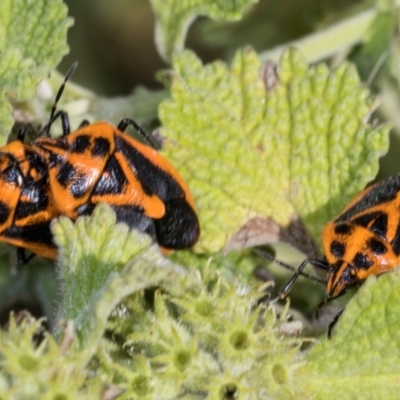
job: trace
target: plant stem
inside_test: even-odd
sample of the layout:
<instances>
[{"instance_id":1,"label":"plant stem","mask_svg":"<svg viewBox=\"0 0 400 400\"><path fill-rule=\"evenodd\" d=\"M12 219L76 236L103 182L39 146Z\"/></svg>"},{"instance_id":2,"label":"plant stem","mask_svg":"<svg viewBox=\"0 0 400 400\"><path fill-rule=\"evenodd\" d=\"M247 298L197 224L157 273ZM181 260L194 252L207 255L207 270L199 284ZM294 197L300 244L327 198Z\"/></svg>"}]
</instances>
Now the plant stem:
<instances>
[{"instance_id":1,"label":"plant stem","mask_svg":"<svg viewBox=\"0 0 400 400\"><path fill-rule=\"evenodd\" d=\"M353 46L362 41L368 28L380 11L378 7L374 7L358 14L350 17L319 31L303 37L299 39L271 49L260 54L260 59L264 62L269 60L278 61L284 49L291 47L295 47L300 50L302 54L306 57L307 61L312 63L329 57L337 53ZM396 0L396 6L400 6L400 0Z\"/></svg>"}]
</instances>

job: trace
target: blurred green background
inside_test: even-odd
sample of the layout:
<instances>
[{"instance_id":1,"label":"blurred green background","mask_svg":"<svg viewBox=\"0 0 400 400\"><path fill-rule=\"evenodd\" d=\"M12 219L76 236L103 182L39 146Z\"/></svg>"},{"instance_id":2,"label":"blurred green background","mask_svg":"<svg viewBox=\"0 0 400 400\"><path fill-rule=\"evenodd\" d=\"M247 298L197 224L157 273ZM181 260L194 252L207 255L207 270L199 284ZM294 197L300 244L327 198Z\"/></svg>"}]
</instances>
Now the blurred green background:
<instances>
[{"instance_id":1,"label":"blurred green background","mask_svg":"<svg viewBox=\"0 0 400 400\"><path fill-rule=\"evenodd\" d=\"M132 88L137 85L144 85L151 88L162 87L154 78L156 71L168 67L161 59L156 50L154 39L154 15L148 0L90 0L83 1L74 0L66 0L70 14L75 20L75 24L69 31L70 54L64 58L60 66L61 71L66 72L69 66L78 59L81 63L73 78L78 82L84 82L100 94L112 96L131 92ZM363 6L366 2L353 0L261 0L255 5L249 7L243 20L236 23L222 23L211 21L206 18L200 18L191 26L186 46L196 52L205 63L219 58L228 60L234 49L250 44L259 52L295 39L312 32L342 16L357 11L357 5Z\"/></svg>"},{"instance_id":2,"label":"blurred green background","mask_svg":"<svg viewBox=\"0 0 400 400\"><path fill-rule=\"evenodd\" d=\"M249 44L261 53L277 46L299 39L375 7L384 9L374 25L376 32L369 31L363 43L346 49L327 61L333 66L347 58L356 64L363 81L367 81L373 71L373 84L368 86L376 93L382 93L384 106L379 117L382 121L396 119L396 105L400 104L396 66L397 38L397 13L390 12L390 7L394 7L395 0L285 0L261 0L255 5L248 7L245 17L238 23L222 23L199 17L190 28L185 47L192 49L205 63L218 59L229 61L235 49ZM59 68L63 74L76 59L81 63L74 77L75 81L103 96L118 96L131 93L138 85L153 89L161 89L162 85L155 77L156 72L168 68L157 52L154 40L155 19L149 0L99 0L66 0L70 14L75 20L75 24L69 31L70 52L63 60ZM399 136L396 129L391 133L391 145L388 155L381 160L380 178L395 174L400 170L400 158L397 153L400 146ZM400 127L400 122L396 121L396 126Z\"/></svg>"}]
</instances>

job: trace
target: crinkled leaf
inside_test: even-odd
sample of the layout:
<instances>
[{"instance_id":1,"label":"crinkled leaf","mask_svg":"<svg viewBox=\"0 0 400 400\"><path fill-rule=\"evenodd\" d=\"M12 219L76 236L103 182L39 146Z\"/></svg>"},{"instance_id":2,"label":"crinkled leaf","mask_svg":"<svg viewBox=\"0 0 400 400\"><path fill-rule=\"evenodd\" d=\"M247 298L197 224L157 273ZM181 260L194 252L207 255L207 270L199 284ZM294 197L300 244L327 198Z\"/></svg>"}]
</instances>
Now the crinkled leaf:
<instances>
[{"instance_id":1,"label":"crinkled leaf","mask_svg":"<svg viewBox=\"0 0 400 400\"><path fill-rule=\"evenodd\" d=\"M5 97L13 101L24 101L33 97L38 83L45 78L49 68L54 68L68 49L66 42L66 32L72 21L67 15L67 9L61 0L30 1L20 0L5 0L0 2L0 129L2 133L0 144L4 144L13 124L11 116L11 106L7 101Z\"/></svg>"},{"instance_id":2,"label":"crinkled leaf","mask_svg":"<svg viewBox=\"0 0 400 400\"><path fill-rule=\"evenodd\" d=\"M196 17L201 16L208 16L214 19L229 21L235 21L240 19L243 11L248 5L258 0L238 0L234 1L230 0L217 1L211 0L173 0L169 1L157 0L150 0L156 16L156 42L159 52L164 59L170 60L174 54L182 51L184 44L185 37L189 27Z\"/></svg>"},{"instance_id":3,"label":"crinkled leaf","mask_svg":"<svg viewBox=\"0 0 400 400\"><path fill-rule=\"evenodd\" d=\"M108 317L114 308L124 297L150 286L162 286L172 291L187 290L197 282L195 278L189 276L184 269L163 258L154 245L148 250L151 243L150 236L131 229L123 223L116 224L116 217L110 206L101 203L94 211L92 216L81 217L74 223L64 216L52 225L55 243L59 246L59 274L62 296L59 306L59 319L74 319L82 343L90 345L89 350L95 351L97 343L103 335Z\"/></svg>"},{"instance_id":4,"label":"crinkled leaf","mask_svg":"<svg viewBox=\"0 0 400 400\"><path fill-rule=\"evenodd\" d=\"M198 208L202 231L201 239L197 247L197 251L219 251L242 229L257 219L276 223L286 227L291 220L302 219L314 238L318 237L322 226L374 177L378 168L378 156L387 150L389 126L371 127L366 121L370 113L371 101L368 90L361 86L355 67L345 63L332 72L323 63L309 68L300 53L292 48L284 53L277 68L277 81L271 88L260 79L260 61L252 49L237 52L230 69L220 61L203 66L193 53L187 51L175 58L171 92L172 99L161 102L159 113L163 125L162 134L167 138L164 149L167 156L183 175L194 194ZM261 238L264 243L278 240L283 233L270 222L270 237ZM250 227L241 237L253 235Z\"/></svg>"},{"instance_id":5,"label":"crinkled leaf","mask_svg":"<svg viewBox=\"0 0 400 400\"><path fill-rule=\"evenodd\" d=\"M89 354L94 354L97 349L98 344L106 329L108 318L117 305L122 302L124 298L135 293L150 287L162 287L177 293L187 292L200 287L199 282L193 275L189 275L182 267L176 265L161 257L153 252L148 252L139 257L137 257L127 264L125 268L118 273L110 273L109 277L103 286L97 292L93 292L88 302L83 309L76 309L80 313L75 320L81 347L82 346L88 350ZM77 279L82 278L81 274Z\"/></svg>"},{"instance_id":6,"label":"crinkled leaf","mask_svg":"<svg viewBox=\"0 0 400 400\"><path fill-rule=\"evenodd\" d=\"M120 270L130 259L144 250L150 245L150 239L147 235L134 231L130 231L126 224L116 224L115 213L105 203L95 209L92 216L79 218L75 224L66 217L59 218L58 221L53 222L52 228L55 242L59 248L60 280L62 287L63 297L60 312L62 313L61 317L67 319L75 319L85 306L92 294L100 290L112 272Z\"/></svg>"},{"instance_id":7,"label":"crinkled leaf","mask_svg":"<svg viewBox=\"0 0 400 400\"><path fill-rule=\"evenodd\" d=\"M325 338L312 348L306 357L307 362L299 375L299 384L315 395L317 399L357 398L368 399L397 399L400 388L400 355L398 350L400 335L400 325L398 315L398 307L400 296L400 270L384 274L381 278L370 277L348 304L345 311L334 328L331 341Z\"/></svg>"},{"instance_id":8,"label":"crinkled leaf","mask_svg":"<svg viewBox=\"0 0 400 400\"><path fill-rule=\"evenodd\" d=\"M278 319L272 308L264 306L254 310L253 306L260 294L260 287L249 288L226 280L204 268L201 291L180 293L172 296L162 291L156 291L151 307L147 306L142 293L126 298L113 314L108 326L108 331L114 333L101 342L100 368L115 376L127 399L139 397L143 399L222 399L221 394L229 393L228 398L249 399L283 399L290 391L294 398L301 398L296 387L289 387L286 382L298 369L302 362L296 353L303 340L282 336L281 328L285 323L287 309L282 312ZM121 344L113 342L109 337L118 337ZM144 384L140 386L133 384L140 379Z\"/></svg>"}]
</instances>

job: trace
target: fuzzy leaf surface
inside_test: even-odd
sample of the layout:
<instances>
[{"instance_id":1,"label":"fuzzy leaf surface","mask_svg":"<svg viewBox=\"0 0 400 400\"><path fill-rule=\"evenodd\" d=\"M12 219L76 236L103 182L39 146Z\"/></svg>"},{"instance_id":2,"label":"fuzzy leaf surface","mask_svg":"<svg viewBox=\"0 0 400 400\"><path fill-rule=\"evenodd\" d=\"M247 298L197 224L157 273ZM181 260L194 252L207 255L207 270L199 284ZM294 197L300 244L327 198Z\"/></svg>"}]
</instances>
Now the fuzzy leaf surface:
<instances>
[{"instance_id":1,"label":"fuzzy leaf surface","mask_svg":"<svg viewBox=\"0 0 400 400\"><path fill-rule=\"evenodd\" d=\"M277 85L269 88L260 77L261 63L253 50L246 49L237 53L230 68L220 61L203 66L198 58L188 50L175 58L170 99L161 103L159 113L163 126L161 133L165 137L164 150L166 155L187 181L194 195L198 209L202 231L201 239L197 246L197 251L214 252L224 247L239 230L255 219L270 220L282 227L288 226L291 221L301 219L314 238L319 237L321 227L339 212L342 207L374 177L378 169L378 157L387 150L389 126L385 125L373 127L367 123L371 105L370 93L360 83L355 67L344 63L332 72L323 63L309 68L298 50L290 49L284 53L277 67ZM279 240L280 231L268 238L263 243Z\"/></svg>"},{"instance_id":2,"label":"fuzzy leaf surface","mask_svg":"<svg viewBox=\"0 0 400 400\"><path fill-rule=\"evenodd\" d=\"M94 211L92 216L81 217L74 223L67 218L61 218L53 224L52 228L56 242L59 248L59 278L61 285L62 298L59 305L59 319L74 320L82 343L86 344L93 353L104 332L108 317L116 306L124 297L151 286L161 286L173 292L196 286L198 282L194 277L190 277L184 269L163 258L154 245L150 247L151 239L145 234L129 229L127 225L120 223L116 224L116 217L111 207L101 203Z\"/></svg>"},{"instance_id":3,"label":"fuzzy leaf surface","mask_svg":"<svg viewBox=\"0 0 400 400\"><path fill-rule=\"evenodd\" d=\"M31 2L24 0L3 0L0 4L0 130L3 134L0 138L0 145L4 144L13 123L11 115L12 108L8 101L25 101L34 96L36 85L45 78L49 70L56 66L64 54L68 53L68 47L66 43L66 35L68 27L72 25L72 20L67 17L67 8L61 0L47 0L39 2Z\"/></svg>"},{"instance_id":4,"label":"fuzzy leaf surface","mask_svg":"<svg viewBox=\"0 0 400 400\"><path fill-rule=\"evenodd\" d=\"M104 382L100 376L88 380L85 365L84 353L76 354L69 349L58 345L54 338L48 333L43 333L42 320L35 321L31 316L27 315L24 320L20 313L19 315L10 317L7 329L2 329L0 333L0 390L2 399L52 399L56 398L70 400L99 399L104 391ZM38 340L39 335L43 335L39 345Z\"/></svg>"},{"instance_id":5,"label":"fuzzy leaf surface","mask_svg":"<svg viewBox=\"0 0 400 400\"><path fill-rule=\"evenodd\" d=\"M170 60L174 54L183 50L185 37L190 26L196 17L201 16L207 16L213 19L227 21L236 21L240 19L245 8L250 4L257 2L257 0L226 0L222 1L204 0L173 0L169 1L157 0L150 0L156 17L156 45L161 56L166 60Z\"/></svg>"},{"instance_id":6,"label":"fuzzy leaf surface","mask_svg":"<svg viewBox=\"0 0 400 400\"><path fill-rule=\"evenodd\" d=\"M316 395L315 399L334 399L338 398L349 399L359 398L366 399L375 399L380 398L397 399L400 388L400 355L398 349L398 345L400 337L400 325L398 315L398 305L400 297L400 270L387 273L378 278L370 277L348 304L345 311L334 329L331 340L325 339L321 340L306 356L307 363L299 375L299 384Z\"/></svg>"}]
</instances>

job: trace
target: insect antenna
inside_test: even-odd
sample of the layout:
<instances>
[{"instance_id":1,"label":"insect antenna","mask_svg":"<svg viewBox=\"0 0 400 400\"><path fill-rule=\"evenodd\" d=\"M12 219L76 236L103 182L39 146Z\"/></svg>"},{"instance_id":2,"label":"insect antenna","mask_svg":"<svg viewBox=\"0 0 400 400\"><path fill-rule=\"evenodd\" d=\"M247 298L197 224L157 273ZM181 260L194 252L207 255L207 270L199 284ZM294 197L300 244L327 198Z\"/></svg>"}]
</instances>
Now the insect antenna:
<instances>
[{"instance_id":1,"label":"insect antenna","mask_svg":"<svg viewBox=\"0 0 400 400\"><path fill-rule=\"evenodd\" d=\"M57 105L62 95L67 82L75 71L78 66L78 62L77 61L72 64L72 65L65 76L64 80L57 93L50 113L50 117L48 122L44 127L41 132L41 136L42 135L49 137L50 136L49 132L52 124L56 118L62 114L62 112L56 114Z\"/></svg>"},{"instance_id":2,"label":"insect antenna","mask_svg":"<svg viewBox=\"0 0 400 400\"><path fill-rule=\"evenodd\" d=\"M313 276L309 274L299 271L299 269L289 265L280 260L277 259L272 255L260 249L254 249L254 252L261 257L277 264L283 267L300 275L305 277L313 282L325 285L325 281L324 281ZM311 264L315 265L314 264L313 261ZM314 261L316 260L311 260Z\"/></svg>"}]
</instances>

